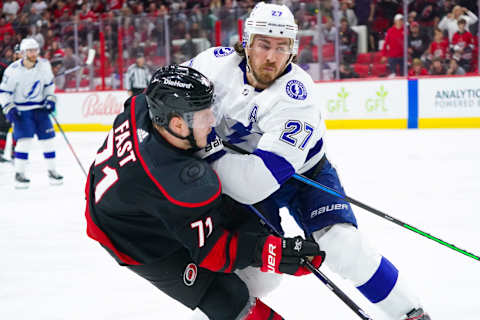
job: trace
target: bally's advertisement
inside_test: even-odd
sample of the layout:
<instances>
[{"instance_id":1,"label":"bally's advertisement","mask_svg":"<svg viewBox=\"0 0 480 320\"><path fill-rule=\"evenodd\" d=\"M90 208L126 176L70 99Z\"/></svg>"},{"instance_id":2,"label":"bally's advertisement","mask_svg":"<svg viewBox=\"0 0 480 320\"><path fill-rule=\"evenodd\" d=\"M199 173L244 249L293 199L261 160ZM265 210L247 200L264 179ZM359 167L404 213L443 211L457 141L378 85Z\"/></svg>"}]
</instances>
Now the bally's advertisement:
<instances>
[{"instance_id":1,"label":"bally's advertisement","mask_svg":"<svg viewBox=\"0 0 480 320\"><path fill-rule=\"evenodd\" d=\"M114 119L117 115L123 111L124 107L124 103L128 97L127 91L88 91L90 92L68 93L61 93L57 94L57 113L57 117L63 128L69 131L102 131L110 129Z\"/></svg>"},{"instance_id":2,"label":"bally's advertisement","mask_svg":"<svg viewBox=\"0 0 480 320\"><path fill-rule=\"evenodd\" d=\"M480 127L480 77L455 77L446 79L442 78L418 79L418 98L419 128L441 128L450 127L454 128L471 127Z\"/></svg>"},{"instance_id":3,"label":"bally's advertisement","mask_svg":"<svg viewBox=\"0 0 480 320\"><path fill-rule=\"evenodd\" d=\"M317 85L325 119L328 128L333 129L387 128L407 128L408 106L408 94L407 81L403 80L386 80L381 81L350 81L318 82Z\"/></svg>"}]
</instances>

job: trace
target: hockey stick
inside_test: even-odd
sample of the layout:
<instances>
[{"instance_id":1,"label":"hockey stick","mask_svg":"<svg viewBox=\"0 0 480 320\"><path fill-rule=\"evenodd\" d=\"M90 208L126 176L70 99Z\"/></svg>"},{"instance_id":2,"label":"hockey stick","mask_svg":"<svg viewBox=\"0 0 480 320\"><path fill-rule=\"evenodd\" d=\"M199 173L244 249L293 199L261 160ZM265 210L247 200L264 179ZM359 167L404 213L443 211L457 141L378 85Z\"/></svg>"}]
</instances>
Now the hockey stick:
<instances>
[{"instance_id":1,"label":"hockey stick","mask_svg":"<svg viewBox=\"0 0 480 320\"><path fill-rule=\"evenodd\" d=\"M93 49L89 49L88 52L87 58L85 63L66 70L56 75L55 74L55 78L74 72L88 66L92 64L95 56L95 50Z\"/></svg>"},{"instance_id":2,"label":"hockey stick","mask_svg":"<svg viewBox=\"0 0 480 320\"><path fill-rule=\"evenodd\" d=\"M79 159L75 152L66 135L64 131L56 118L51 112L50 115L54 120L56 124L63 136L66 142L75 158L80 167L85 175L85 177L87 177L87 173L85 169Z\"/></svg>"},{"instance_id":3,"label":"hockey stick","mask_svg":"<svg viewBox=\"0 0 480 320\"><path fill-rule=\"evenodd\" d=\"M411 231L423 236L440 244L456 251L467 256L480 261L480 257L457 247L415 227L393 217L383 212L365 204L346 195L340 193L330 188L300 174L293 174L293 178L313 187L321 190L337 197L357 206L378 216ZM223 140L223 144L230 149L241 154L251 154L243 149Z\"/></svg>"},{"instance_id":4,"label":"hockey stick","mask_svg":"<svg viewBox=\"0 0 480 320\"><path fill-rule=\"evenodd\" d=\"M362 319L367 320L374 320L366 313L352 300L337 286L325 275L318 269L306 258L303 262L306 268L308 269L319 279L339 298L356 314ZM283 238L283 234L278 231L263 215L261 212L251 205L244 205L248 208L258 216L277 236Z\"/></svg>"}]
</instances>

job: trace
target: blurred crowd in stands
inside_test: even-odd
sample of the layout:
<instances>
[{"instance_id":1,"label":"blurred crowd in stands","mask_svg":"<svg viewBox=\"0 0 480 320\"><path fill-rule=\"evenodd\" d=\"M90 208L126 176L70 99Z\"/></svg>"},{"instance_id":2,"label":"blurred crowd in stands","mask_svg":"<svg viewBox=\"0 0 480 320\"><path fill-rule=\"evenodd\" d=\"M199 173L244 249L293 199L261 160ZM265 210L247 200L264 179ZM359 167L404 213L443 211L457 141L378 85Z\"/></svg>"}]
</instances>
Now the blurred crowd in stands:
<instances>
[{"instance_id":1,"label":"blurred crowd in stands","mask_svg":"<svg viewBox=\"0 0 480 320\"><path fill-rule=\"evenodd\" d=\"M232 46L238 39L238 20L244 20L257 1L249 0L168 0L164 1L132 0L0 0L0 59L4 64L14 60L15 46L25 37L31 37L37 40L41 48L41 55L51 61L55 72L60 73L80 65L85 59L89 47L98 51L92 68L71 74L58 85L59 89L91 85L92 79L100 74L113 78L109 86L118 87L119 67L124 73L140 54L145 57L147 66L153 69L166 63L180 63L189 59L201 51L216 44L216 22L221 21L221 46ZM403 76L406 61L409 76L434 75L454 75L478 73L478 14L477 0L408 0L408 15L404 17L402 0L279 0L266 2L284 3L292 9L300 29L298 63L308 69L309 64L321 62L321 68L339 71L340 78ZM100 61L100 34L104 37L106 60ZM407 46L408 57L404 58L404 26L406 22L408 33ZM358 33L361 28L365 31L363 35Z\"/></svg>"}]
</instances>

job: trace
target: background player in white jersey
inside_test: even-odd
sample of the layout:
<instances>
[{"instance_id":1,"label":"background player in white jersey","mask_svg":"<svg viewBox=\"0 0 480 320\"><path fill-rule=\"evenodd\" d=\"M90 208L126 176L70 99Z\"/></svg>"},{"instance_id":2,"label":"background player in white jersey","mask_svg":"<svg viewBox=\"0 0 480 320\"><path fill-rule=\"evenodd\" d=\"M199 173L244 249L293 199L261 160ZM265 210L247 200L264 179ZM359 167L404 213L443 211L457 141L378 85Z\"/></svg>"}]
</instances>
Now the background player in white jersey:
<instances>
[{"instance_id":1,"label":"background player in white jersey","mask_svg":"<svg viewBox=\"0 0 480 320\"><path fill-rule=\"evenodd\" d=\"M28 188L30 181L25 174L29 154L35 133L42 146L48 169L48 175L51 184L59 184L63 183L63 177L56 172L55 157L55 151L53 141L55 134L49 114L55 111L56 105L56 99L54 92L53 76L50 64L47 60L38 57L39 53L39 45L34 39L26 38L20 43L20 48L23 58L9 65L4 74L0 87L0 104L7 120L14 125L13 137L17 142L15 149L15 188Z\"/></svg>"},{"instance_id":2,"label":"background player in white jersey","mask_svg":"<svg viewBox=\"0 0 480 320\"><path fill-rule=\"evenodd\" d=\"M357 223L351 207L348 203L290 178L295 173L299 173L343 193L343 189L336 171L325 155L324 138L325 126L321 114L320 99L321 89L316 89L310 76L291 61L297 53L297 26L288 7L262 3L255 7L246 21L242 45L238 44L234 48L213 48L205 51L186 63L204 73L215 84L217 99L224 115L223 120L216 128L217 134L224 140L248 150L250 155L227 153L223 150L208 154L207 159L211 161L222 182L224 192L239 202L253 204L280 230L279 208L286 207L307 236L315 239L326 253L325 263L332 270L350 281L369 300L394 319L426 320L430 318L422 309L418 298L407 288L403 274L398 271L393 264L371 247L357 229Z\"/></svg>"}]
</instances>

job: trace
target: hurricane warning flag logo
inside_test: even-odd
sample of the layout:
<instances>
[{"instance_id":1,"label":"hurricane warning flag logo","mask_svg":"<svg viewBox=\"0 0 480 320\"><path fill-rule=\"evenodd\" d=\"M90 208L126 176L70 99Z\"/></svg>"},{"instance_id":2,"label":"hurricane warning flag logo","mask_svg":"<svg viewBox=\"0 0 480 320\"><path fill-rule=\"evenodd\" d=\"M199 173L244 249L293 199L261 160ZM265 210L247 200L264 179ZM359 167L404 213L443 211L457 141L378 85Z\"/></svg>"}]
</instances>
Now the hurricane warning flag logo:
<instances>
[{"instance_id":1,"label":"hurricane warning flag logo","mask_svg":"<svg viewBox=\"0 0 480 320\"><path fill-rule=\"evenodd\" d=\"M303 83L297 80L291 80L287 83L286 88L286 93L292 98L298 100L305 100L307 96L307 91Z\"/></svg>"}]
</instances>

